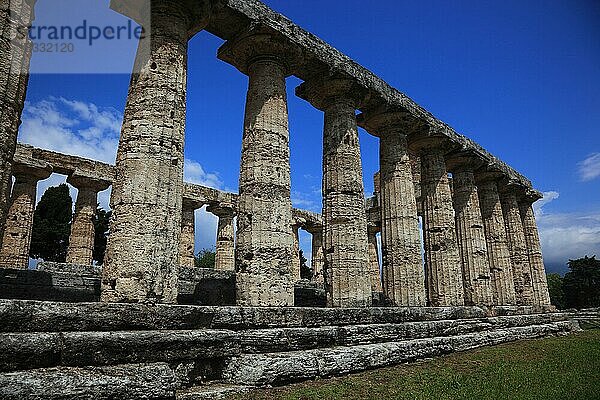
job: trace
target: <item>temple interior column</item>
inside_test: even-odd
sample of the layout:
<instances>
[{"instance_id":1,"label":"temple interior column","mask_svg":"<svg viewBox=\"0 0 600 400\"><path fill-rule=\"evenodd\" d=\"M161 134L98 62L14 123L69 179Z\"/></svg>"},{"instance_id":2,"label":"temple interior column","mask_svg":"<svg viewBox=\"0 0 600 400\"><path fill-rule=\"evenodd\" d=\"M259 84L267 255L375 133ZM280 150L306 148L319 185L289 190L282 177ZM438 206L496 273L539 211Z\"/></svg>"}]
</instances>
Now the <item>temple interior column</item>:
<instances>
[{"instance_id":1,"label":"temple interior column","mask_svg":"<svg viewBox=\"0 0 600 400\"><path fill-rule=\"evenodd\" d=\"M313 271L313 276L312 281L320 285L324 285L323 263L324 265L323 244L323 237L322 228L320 229L312 230L309 232L312 236L312 246L311 267Z\"/></svg>"},{"instance_id":2,"label":"temple interior column","mask_svg":"<svg viewBox=\"0 0 600 400\"><path fill-rule=\"evenodd\" d=\"M204 205L200 202L184 198L182 202L181 233L179 245L179 266L187 268L195 268L195 211Z\"/></svg>"},{"instance_id":3,"label":"temple interior column","mask_svg":"<svg viewBox=\"0 0 600 400\"><path fill-rule=\"evenodd\" d=\"M368 236L369 266L371 286L372 293L383 293L382 280L380 271L379 248L377 237L378 229L368 229Z\"/></svg>"},{"instance_id":4,"label":"temple interior column","mask_svg":"<svg viewBox=\"0 0 600 400\"><path fill-rule=\"evenodd\" d=\"M297 94L309 101L317 108L324 111L323 168L323 211L325 264L324 264L327 305L331 307L364 307L372 305L371 278L369 266L367 223L361 158L356 115L356 99L352 83L341 79L316 79L305 83L298 88Z\"/></svg>"},{"instance_id":5,"label":"temple interior column","mask_svg":"<svg viewBox=\"0 0 600 400\"><path fill-rule=\"evenodd\" d=\"M293 245L294 256L292 260L292 274L294 281L299 281L301 277L301 265L299 253L300 252L299 237L299 231L300 227L297 225L292 225L293 237L294 241Z\"/></svg>"},{"instance_id":6,"label":"temple interior column","mask_svg":"<svg viewBox=\"0 0 600 400\"><path fill-rule=\"evenodd\" d=\"M294 241L292 229L292 206L290 196L290 160L286 78L289 74L287 49L275 38L265 33L251 31L227 43L219 49L218 58L235 66L249 77L243 133L237 221L236 260L236 282L237 304L243 306L293 306L295 277L292 265L294 256Z\"/></svg>"},{"instance_id":7,"label":"temple interior column","mask_svg":"<svg viewBox=\"0 0 600 400\"><path fill-rule=\"evenodd\" d=\"M225 206L221 205L217 207L209 207L208 211L212 213L218 217L217 236L216 246L215 265L215 270L231 271L235 271L235 235L234 222L235 212L233 206Z\"/></svg>"},{"instance_id":8,"label":"temple interior column","mask_svg":"<svg viewBox=\"0 0 600 400\"><path fill-rule=\"evenodd\" d=\"M12 191L10 206L8 212L0 256L0 268L19 269L27 269L29 265L29 255L38 181L46 179L51 175L52 171L51 167L44 163L38 163L39 165L32 163L23 164L14 162L12 169L15 180Z\"/></svg>"},{"instance_id":9,"label":"temple interior column","mask_svg":"<svg viewBox=\"0 0 600 400\"><path fill-rule=\"evenodd\" d=\"M462 265L457 242L455 220L452 197L444 156L445 148L441 138L430 137L420 141L411 142L411 146L418 148L421 164L421 186L423 210L423 228L426 268L426 280L429 305L434 306L458 306L464 304L464 292L462 278Z\"/></svg>"},{"instance_id":10,"label":"temple interior column","mask_svg":"<svg viewBox=\"0 0 600 400\"><path fill-rule=\"evenodd\" d=\"M532 281L535 299L535 304L541 306L548 306L551 304L549 295L546 275L537 225L532 205L539 198L538 195L523 197L519 204L526 244L532 276Z\"/></svg>"},{"instance_id":11,"label":"temple interior column","mask_svg":"<svg viewBox=\"0 0 600 400\"><path fill-rule=\"evenodd\" d=\"M102 277L102 302L143 302L176 303L177 297L183 190L184 144L186 112L187 60L188 41L191 35L200 30L208 23L208 2L152 0L149 20L136 21L143 26L150 27L149 37L141 39L137 52L126 105L115 167L116 176L111 197L112 217ZM136 12L137 8L125 3L123 10ZM114 1L111 5L124 3L129 1Z\"/></svg>"},{"instance_id":12,"label":"temple interior column","mask_svg":"<svg viewBox=\"0 0 600 400\"><path fill-rule=\"evenodd\" d=\"M110 182L101 179L85 176L76 173L68 177L67 182L76 188L78 191L73 219L71 226L71 231L67 253L66 262L79 265L92 265L95 236L94 220L98 203L97 200L97 194L101 191L105 190L110 186Z\"/></svg>"},{"instance_id":13,"label":"temple interior column","mask_svg":"<svg viewBox=\"0 0 600 400\"><path fill-rule=\"evenodd\" d=\"M513 275L517 304L522 305L534 305L534 297L531 271L529 261L529 256L516 193L516 188L509 184L503 184L500 190L500 197L511 258L513 270Z\"/></svg>"},{"instance_id":14,"label":"temple interior column","mask_svg":"<svg viewBox=\"0 0 600 400\"><path fill-rule=\"evenodd\" d=\"M491 285L491 275L483 222L477 188L475 184L474 167L479 166L477 159L472 156L459 153L447 158L447 164L452 172L453 180L453 196L458 244L462 263L464 294L465 292L465 305L492 305L494 300Z\"/></svg>"},{"instance_id":15,"label":"temple interior column","mask_svg":"<svg viewBox=\"0 0 600 400\"><path fill-rule=\"evenodd\" d=\"M10 196L12 184L12 166L17 140L19 126L24 105L29 77L29 68L32 51L32 42L29 37L28 28L34 20L34 7L37 0L2 0L2 14L0 18L0 246L2 245L3 233L8 212L11 201Z\"/></svg>"}]
</instances>

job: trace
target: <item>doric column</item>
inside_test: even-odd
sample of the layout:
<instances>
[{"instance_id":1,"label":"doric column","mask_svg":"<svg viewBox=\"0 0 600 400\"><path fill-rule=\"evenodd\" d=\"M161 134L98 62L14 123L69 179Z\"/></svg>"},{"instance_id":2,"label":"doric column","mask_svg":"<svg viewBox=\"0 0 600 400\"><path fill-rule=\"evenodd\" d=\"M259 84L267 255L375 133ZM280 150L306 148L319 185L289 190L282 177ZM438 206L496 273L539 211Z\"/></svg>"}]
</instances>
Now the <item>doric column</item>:
<instances>
[{"instance_id":1,"label":"doric column","mask_svg":"<svg viewBox=\"0 0 600 400\"><path fill-rule=\"evenodd\" d=\"M0 251L0 268L28 269L29 254L38 180L48 179L53 169L45 163L34 162L20 163L16 159L11 169L15 179L12 191L10 206L8 212L2 247Z\"/></svg>"},{"instance_id":2,"label":"doric column","mask_svg":"<svg viewBox=\"0 0 600 400\"><path fill-rule=\"evenodd\" d=\"M294 243L293 241L293 252L294 256L292 260L292 276L295 282L296 281L300 280L301 276L301 266L299 254L300 249L299 244L299 232L300 226L294 224L292 227Z\"/></svg>"},{"instance_id":3,"label":"doric column","mask_svg":"<svg viewBox=\"0 0 600 400\"><path fill-rule=\"evenodd\" d=\"M315 107L324 111L323 172L323 218L324 222L325 280L327 295L327 303L329 307L364 307L372 305L371 283L369 267L367 223L361 159L356 114L357 99L355 98L356 90L350 81L332 78L323 80L316 78L301 85L296 91L299 96L311 102Z\"/></svg>"},{"instance_id":4,"label":"doric column","mask_svg":"<svg viewBox=\"0 0 600 400\"><path fill-rule=\"evenodd\" d=\"M479 172L475 175L478 191L478 195L481 211L488 254L488 261L490 268L493 299L495 305L512 305L516 304L516 298L510 254L507 236L504 223L504 218L498 191L497 180L500 176L498 173L484 172Z\"/></svg>"},{"instance_id":5,"label":"doric column","mask_svg":"<svg viewBox=\"0 0 600 400\"><path fill-rule=\"evenodd\" d=\"M182 202L181 231L179 246L179 266L187 268L195 268L195 211L205 205L201 202L185 198L184 198Z\"/></svg>"},{"instance_id":6,"label":"doric column","mask_svg":"<svg viewBox=\"0 0 600 400\"><path fill-rule=\"evenodd\" d=\"M29 75L29 67L32 50L32 43L28 34L28 29L34 18L34 6L37 0L0 0L0 247L10 200L10 194L12 183L11 171L17 140L18 131L21 121L21 115L24 105Z\"/></svg>"},{"instance_id":7,"label":"doric column","mask_svg":"<svg viewBox=\"0 0 600 400\"><path fill-rule=\"evenodd\" d=\"M464 291L465 295L465 305L493 305L493 295L491 285L491 275L488 257L487 247L477 188L475 184L474 169L480 167L482 163L473 155L458 152L446 158L448 169L452 172L453 182L453 196L457 236L462 265Z\"/></svg>"},{"instance_id":8,"label":"doric column","mask_svg":"<svg viewBox=\"0 0 600 400\"><path fill-rule=\"evenodd\" d=\"M368 239L369 265L371 288L372 292L377 293L383 293L382 278L380 272L379 252L379 248L377 238L378 229L368 229Z\"/></svg>"},{"instance_id":9,"label":"doric column","mask_svg":"<svg viewBox=\"0 0 600 400\"><path fill-rule=\"evenodd\" d=\"M179 262L178 257L181 230L186 102L187 54L189 36L207 24L208 8L205 1L187 1L151 0L150 22L143 19L137 22L150 29L149 37L140 39L129 90L116 160L116 175L111 198L112 217L102 278L102 300L106 302L147 302L176 303ZM116 9L137 12L136 1L116 0L110 3Z\"/></svg>"},{"instance_id":10,"label":"doric column","mask_svg":"<svg viewBox=\"0 0 600 400\"><path fill-rule=\"evenodd\" d=\"M220 205L217 207L209 207L208 211L212 213L218 217L217 238L216 244L215 267L216 270L235 271L235 253L234 222L235 212L233 206Z\"/></svg>"},{"instance_id":11,"label":"doric column","mask_svg":"<svg viewBox=\"0 0 600 400\"><path fill-rule=\"evenodd\" d=\"M97 200L97 194L101 191L105 190L110 186L110 182L100 179L83 175L76 172L72 175L68 177L67 182L76 188L78 192L75 207L75 212L71 226L71 231L66 259L67 263L82 265L92 265L95 236L94 220L98 203Z\"/></svg>"},{"instance_id":12,"label":"doric column","mask_svg":"<svg viewBox=\"0 0 600 400\"><path fill-rule=\"evenodd\" d=\"M430 306L455 306L464 304L464 292L462 278L462 267L457 240L452 196L447 173L444 156L446 148L442 138L431 137L420 140L416 140L411 143L419 153L421 164L421 186L423 210L423 231L425 251L427 292Z\"/></svg>"},{"instance_id":13,"label":"doric column","mask_svg":"<svg viewBox=\"0 0 600 400\"><path fill-rule=\"evenodd\" d=\"M536 305L545 306L550 305L550 299L548 289L546 273L543 260L538 230L534 212L532 206L534 202L541 198L537 192L531 191L521 198L519 204L526 244L532 276L532 282Z\"/></svg>"},{"instance_id":14,"label":"doric column","mask_svg":"<svg viewBox=\"0 0 600 400\"><path fill-rule=\"evenodd\" d=\"M323 266L324 262L323 249L323 237L322 226L321 229L316 229L309 232L312 236L312 246L311 267L313 271L313 276L312 281L322 285L324 284Z\"/></svg>"},{"instance_id":15,"label":"doric column","mask_svg":"<svg viewBox=\"0 0 600 400\"><path fill-rule=\"evenodd\" d=\"M529 257L517 197L517 188L510 183L500 185L500 197L511 258L513 270L513 275L517 304L522 305L534 305L534 297L531 272L529 261Z\"/></svg>"},{"instance_id":16,"label":"doric column","mask_svg":"<svg viewBox=\"0 0 600 400\"><path fill-rule=\"evenodd\" d=\"M237 304L241 306L294 306L294 278L292 268L294 249L292 226L292 208L290 196L290 160L288 114L287 109L286 78L290 72L288 61L292 61L293 56L285 45L275 36L263 31L251 31L227 43L219 49L218 57L235 66L249 77L249 83L246 104L242 148L237 221L236 266Z\"/></svg>"},{"instance_id":17,"label":"doric column","mask_svg":"<svg viewBox=\"0 0 600 400\"><path fill-rule=\"evenodd\" d=\"M384 113L371 115L367 113L361 115L361 125L366 127L370 132L375 132L380 138L380 188L382 243L382 261L383 287L386 298L392 304L398 306L426 306L426 300L423 263L421 252L421 241L419 231L416 199L407 141L407 133L404 129L403 113Z\"/></svg>"}]
</instances>

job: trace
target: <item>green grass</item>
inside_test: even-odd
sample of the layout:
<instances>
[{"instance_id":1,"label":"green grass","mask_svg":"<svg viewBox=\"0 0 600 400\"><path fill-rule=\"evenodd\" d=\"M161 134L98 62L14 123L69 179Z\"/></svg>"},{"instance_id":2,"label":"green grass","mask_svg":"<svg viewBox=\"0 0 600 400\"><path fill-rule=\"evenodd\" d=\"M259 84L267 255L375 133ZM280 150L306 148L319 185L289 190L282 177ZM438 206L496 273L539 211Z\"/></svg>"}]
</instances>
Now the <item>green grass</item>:
<instances>
[{"instance_id":1,"label":"green grass","mask_svg":"<svg viewBox=\"0 0 600 400\"><path fill-rule=\"evenodd\" d=\"M590 330L569 336L516 342L454 354L423 362L371 371L344 377L319 380L293 385L282 388L262 390L241 396L236 399L287 399L291 400L370 399L385 400L389 399L432 400L454 399L561 400L577 399L586 400L600 399L600 330Z\"/></svg>"}]
</instances>

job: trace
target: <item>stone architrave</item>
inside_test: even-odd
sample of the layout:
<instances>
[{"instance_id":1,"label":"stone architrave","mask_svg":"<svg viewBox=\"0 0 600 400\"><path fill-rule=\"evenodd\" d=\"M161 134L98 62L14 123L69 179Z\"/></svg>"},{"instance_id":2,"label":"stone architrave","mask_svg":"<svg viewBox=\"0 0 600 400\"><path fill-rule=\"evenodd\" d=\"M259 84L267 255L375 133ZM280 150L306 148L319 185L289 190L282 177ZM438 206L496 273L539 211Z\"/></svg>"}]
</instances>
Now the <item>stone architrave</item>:
<instances>
[{"instance_id":1,"label":"stone architrave","mask_svg":"<svg viewBox=\"0 0 600 400\"><path fill-rule=\"evenodd\" d=\"M141 39L137 52L126 105L116 161L115 178L111 199L112 217L103 272L101 300L105 302L143 302L176 303L177 295L179 261L178 256L181 230L186 106L187 54L189 37L208 24L210 1L187 1L153 0L149 11L150 21L143 19L137 22L150 29L149 36ZM138 12L134 0L113 0L110 7L125 12Z\"/></svg>"},{"instance_id":2,"label":"stone architrave","mask_svg":"<svg viewBox=\"0 0 600 400\"><path fill-rule=\"evenodd\" d=\"M465 296L465 306L482 305L491 306L493 302L493 294L491 282L491 275L483 222L477 188L475 184L474 169L481 166L477 158L471 155L458 152L447 158L446 161L448 168L452 173L453 181L453 196L457 237L462 264L463 278L463 284Z\"/></svg>"},{"instance_id":3,"label":"stone architrave","mask_svg":"<svg viewBox=\"0 0 600 400\"><path fill-rule=\"evenodd\" d=\"M507 234L505 228L503 211L501 205L497 183L500 174L496 173L482 172L477 172L475 175L478 192L479 203L484 227L491 277L492 291L494 305L516 305L516 296L514 284L512 264Z\"/></svg>"},{"instance_id":4,"label":"stone architrave","mask_svg":"<svg viewBox=\"0 0 600 400\"><path fill-rule=\"evenodd\" d=\"M533 194L523 197L519 203L525 238L528 253L532 276L532 283L534 291L535 301L535 305L544 306L548 306L551 304L548 289L546 273L543 260L538 230L534 212L532 204L540 198L538 194Z\"/></svg>"},{"instance_id":5,"label":"stone architrave","mask_svg":"<svg viewBox=\"0 0 600 400\"><path fill-rule=\"evenodd\" d=\"M195 268L195 211L204 205L200 202L183 198L182 206L181 233L179 247L179 266L186 268Z\"/></svg>"},{"instance_id":6,"label":"stone architrave","mask_svg":"<svg viewBox=\"0 0 600 400\"><path fill-rule=\"evenodd\" d=\"M427 293L430 306L459 306L464 304L464 292L462 278L462 266L457 239L452 196L445 161L446 144L441 137L427 137L422 139L409 140L410 145L418 151L421 163L421 184L423 215L423 231L425 252Z\"/></svg>"},{"instance_id":7,"label":"stone architrave","mask_svg":"<svg viewBox=\"0 0 600 400\"><path fill-rule=\"evenodd\" d=\"M231 64L250 77L246 102L242 148L237 221L236 260L236 288L237 304L241 306L294 306L294 275L292 266L294 255L294 241L292 229L292 206L290 196L290 160L286 78L291 72L289 63L294 58L293 51L268 32L260 30L249 31L219 48L218 58Z\"/></svg>"},{"instance_id":8,"label":"stone architrave","mask_svg":"<svg viewBox=\"0 0 600 400\"><path fill-rule=\"evenodd\" d=\"M500 197L511 258L513 270L513 275L517 304L520 305L534 305L534 296L531 270L529 262L529 255L519 208L517 197L517 188L510 184L502 184L500 190Z\"/></svg>"},{"instance_id":9,"label":"stone architrave","mask_svg":"<svg viewBox=\"0 0 600 400\"><path fill-rule=\"evenodd\" d=\"M298 96L311 102L315 107L324 111L323 168L323 204L324 244L325 262L324 267L328 307L366 307L372 305L371 277L370 279L366 211L356 112L357 101L355 89L352 82L335 78L316 78L301 85L297 90Z\"/></svg>"},{"instance_id":10,"label":"stone architrave","mask_svg":"<svg viewBox=\"0 0 600 400\"><path fill-rule=\"evenodd\" d=\"M0 14L0 247L2 244L3 232L10 202L10 195L12 184L12 165L16 147L18 131L21 121L21 115L23 110L29 77L29 68L32 51L32 42L29 37L28 30L34 19L34 7L37 0L1 0Z\"/></svg>"},{"instance_id":11,"label":"stone architrave","mask_svg":"<svg viewBox=\"0 0 600 400\"><path fill-rule=\"evenodd\" d=\"M371 289L373 293L383 293L382 280L380 272L379 247L378 243L377 236L378 231L373 229L368 229L369 260L369 267L371 279Z\"/></svg>"},{"instance_id":12,"label":"stone architrave","mask_svg":"<svg viewBox=\"0 0 600 400\"><path fill-rule=\"evenodd\" d=\"M385 112L372 115L365 113L360 116L361 125L380 136L380 171L378 176L381 204L382 260L383 289L387 301L396 306L426 306L425 283L417 209L414 180L408 148L406 127L403 119L404 113Z\"/></svg>"},{"instance_id":13,"label":"stone architrave","mask_svg":"<svg viewBox=\"0 0 600 400\"><path fill-rule=\"evenodd\" d=\"M27 269L29 265L29 255L38 181L46 179L51 175L52 169L48 164L36 162L21 163L15 160L12 169L15 180L12 191L10 207L9 207L0 256L0 268L19 269Z\"/></svg>"},{"instance_id":14,"label":"stone architrave","mask_svg":"<svg viewBox=\"0 0 600 400\"><path fill-rule=\"evenodd\" d=\"M98 193L109 188L111 183L103 179L82 175L77 172L67 178L67 182L76 188L78 192L75 207L66 259L66 263L81 265L92 265L95 236L94 220L98 203L97 198Z\"/></svg>"},{"instance_id":15,"label":"stone architrave","mask_svg":"<svg viewBox=\"0 0 600 400\"><path fill-rule=\"evenodd\" d=\"M232 205L221 205L217 206L210 206L207 210L218 217L216 248L215 261L215 269L225 271L235 271L235 234L234 223L235 211Z\"/></svg>"}]
</instances>

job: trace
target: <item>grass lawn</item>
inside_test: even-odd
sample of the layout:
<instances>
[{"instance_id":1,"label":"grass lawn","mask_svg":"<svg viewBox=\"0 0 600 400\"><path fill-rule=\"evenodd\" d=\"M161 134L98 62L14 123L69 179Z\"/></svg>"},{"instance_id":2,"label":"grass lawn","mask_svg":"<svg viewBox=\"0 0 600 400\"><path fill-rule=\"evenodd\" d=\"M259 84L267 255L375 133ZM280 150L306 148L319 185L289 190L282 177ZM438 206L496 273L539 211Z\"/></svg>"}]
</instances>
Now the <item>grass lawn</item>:
<instances>
[{"instance_id":1,"label":"grass lawn","mask_svg":"<svg viewBox=\"0 0 600 400\"><path fill-rule=\"evenodd\" d=\"M263 390L237 397L239 399L293 399L297 400L354 399L376 399L380 400L395 399L431 399L436 400L453 399L560 400L574 399L589 400L600 400L600 330L596 329L569 336L516 342L454 354L427 361L361 373L345 377L326 379L292 385L282 388Z\"/></svg>"}]
</instances>

